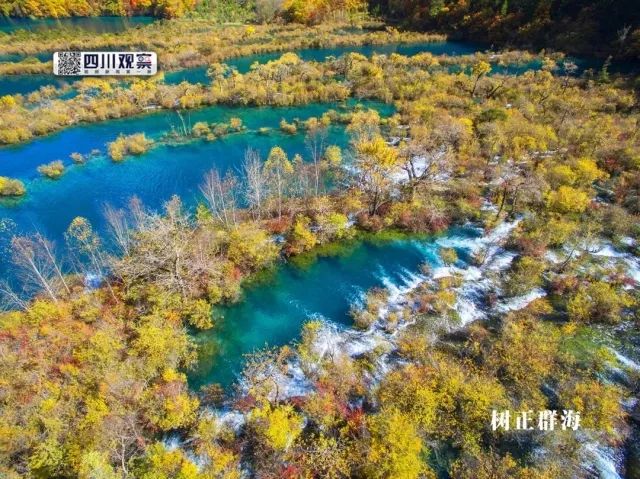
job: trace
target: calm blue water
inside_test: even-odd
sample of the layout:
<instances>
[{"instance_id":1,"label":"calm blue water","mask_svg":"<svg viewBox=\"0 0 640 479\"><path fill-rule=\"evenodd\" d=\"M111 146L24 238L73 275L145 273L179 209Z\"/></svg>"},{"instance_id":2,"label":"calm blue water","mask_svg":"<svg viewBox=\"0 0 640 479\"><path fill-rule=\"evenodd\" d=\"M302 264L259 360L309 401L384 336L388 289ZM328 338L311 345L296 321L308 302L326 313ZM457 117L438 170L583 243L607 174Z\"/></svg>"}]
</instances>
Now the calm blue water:
<instances>
[{"instance_id":1,"label":"calm blue water","mask_svg":"<svg viewBox=\"0 0 640 479\"><path fill-rule=\"evenodd\" d=\"M350 52L355 52L371 57L374 53L381 54L399 53L406 56L410 56L425 52L429 52L438 55L446 54L452 56L472 54L485 48L475 43L451 41L447 42L430 42L407 44L368 45L330 48L303 49L295 51L304 61L323 61L330 56L337 57ZM209 81L206 75L207 66L166 73L165 78L166 83L174 84L184 81L192 83L208 83ZM241 74L249 71L252 64L256 62L262 64L280 58L284 52L277 52L273 53L252 55L225 60L228 65L236 67Z\"/></svg>"},{"instance_id":2,"label":"calm blue water","mask_svg":"<svg viewBox=\"0 0 640 479\"><path fill-rule=\"evenodd\" d=\"M35 58L43 62L48 61L52 59L52 52L41 52L43 53L29 54L31 55L15 54L4 54L0 53L0 63L15 62L19 62L27 58Z\"/></svg>"},{"instance_id":3,"label":"calm blue water","mask_svg":"<svg viewBox=\"0 0 640 479\"><path fill-rule=\"evenodd\" d=\"M370 57L373 53L384 54L396 53L409 56L424 52L430 52L436 55L446 54L452 56L465 55L484 50L482 45L472 43L456 42L426 42L428 43L406 44L371 45L347 47L314 49L304 49L295 52L303 59L307 61L323 61L328 57L333 56L337 57L348 52L356 52ZM57 78L52 75L0 75L0 95L9 94L27 94L47 85L61 86L76 81L77 77ZM170 84L177 84L183 82L208 84L209 80L206 73L208 67L202 66L165 73L165 83ZM227 59L226 63L236 68L241 73L247 73L254 63L262 64L279 58L284 52L267 53ZM492 74L500 74L519 75L528 71L540 69L541 61L535 60L531 62L518 65L493 66ZM577 64L578 69L575 74L580 75L587 69L598 71L602 68L604 61L595 59L589 60L571 58ZM610 68L610 73L630 73L636 71L639 66L628 63L615 63ZM0 61L16 61L23 57L18 55L0 56ZM37 55L43 61L51 60L51 53ZM454 66L449 69L454 72L460 70Z\"/></svg>"},{"instance_id":4,"label":"calm blue water","mask_svg":"<svg viewBox=\"0 0 640 479\"><path fill-rule=\"evenodd\" d=\"M339 254L321 257L304 268L290 263L281 266L264 281L247 288L241 301L234 305L218 308L214 315L216 322L214 328L196 335L195 339L199 346L199 367L190 373L190 385L195 389L210 383L219 383L225 387L230 386L241 371L247 354L268 346L281 346L299 338L302 326L309 319L322 318L344 326L352 323L349 314L350 306L358 301L364 292L373 287L381 287L389 283L399 286L404 286L411 275L417 273L421 264L440 265L434 238L420 239L402 239L390 241L355 241L339 249ZM454 228L446 234L454 236L473 237L478 236L478 229Z\"/></svg>"},{"instance_id":5,"label":"calm blue water","mask_svg":"<svg viewBox=\"0 0 640 479\"><path fill-rule=\"evenodd\" d=\"M347 47L315 49L305 49L296 52L305 60L312 61L322 61L329 56L339 56L347 52L357 52L369 56L375 53L399 53L405 55L414 55L421 52L431 52L435 54L461 55L473 53L481 49L480 45L460 42L438 42L432 43L373 45ZM0 76L0 95L11 94L27 94L46 85L58 85L63 81L52 75L16 75L14 76ZM185 81L192 83L209 83L206 73L207 67L197 67L168 73L164 76L166 83L175 84ZM277 52L268 54L252 55L230 59L226 62L235 67L242 73L247 73L254 62L263 63L279 58L284 52ZM7 55L3 61L16 61L24 57L19 55ZM42 54L38 56L44 61L51 60L51 54ZM67 82L74 80L67 78ZM4 56L0 55L1 62Z\"/></svg>"},{"instance_id":6,"label":"calm blue water","mask_svg":"<svg viewBox=\"0 0 640 479\"><path fill-rule=\"evenodd\" d=\"M96 17L79 17L61 18L57 19L53 18L12 18L0 17L0 32L11 33L21 30L32 31L37 31L50 30L54 28L72 28L85 30L96 33L114 33L121 32L130 28L147 25L156 20L152 17L137 16L133 17L115 17L100 16Z\"/></svg>"},{"instance_id":7,"label":"calm blue water","mask_svg":"<svg viewBox=\"0 0 640 479\"><path fill-rule=\"evenodd\" d=\"M56 19L50 18L31 19L27 18L10 18L0 17L0 33L13 33L20 30L33 31L43 31L58 28L67 28L86 30L97 34L106 33L117 33L132 28L147 25L157 20L151 17L135 16L137 17L77 17ZM75 78L57 78L52 74L45 75L0 75L0 96L8 94L27 94L37 90L43 86L58 86L75 81ZM53 52L45 52L30 55L14 54L0 54L0 63L7 62L19 62L28 56L37 58L41 61L51 61Z\"/></svg>"},{"instance_id":8,"label":"calm blue water","mask_svg":"<svg viewBox=\"0 0 640 479\"><path fill-rule=\"evenodd\" d=\"M25 180L33 179L39 177L36 169L39 165L55 160L61 160L66 164L71 165L70 154L74 152L85 154L94 149L106 150L106 143L114 140L120 133L129 134L143 132L152 137L162 134L181 124L175 113L166 111L136 117L71 127L60 132L18 145L0 147L0 176L8 176ZM257 129L261 127L273 127L277 133L279 121L283 118L290 120L298 117L302 119L320 115L331 108L340 109L340 105L332 104L313 104L294 107L272 108L268 107L254 108L210 107L192 111L184 114L185 121L194 124L199 121L224 122L235 116L241 118L248 129ZM393 112L393 106L375 102L361 102L365 106L373 106L385 116ZM348 105L356 105L352 100Z\"/></svg>"},{"instance_id":9,"label":"calm blue water","mask_svg":"<svg viewBox=\"0 0 640 479\"><path fill-rule=\"evenodd\" d=\"M0 75L0 96L8 94L21 94L25 95L36 91L45 86L53 86L59 88L70 85L80 77L58 77L52 74L22 75Z\"/></svg>"},{"instance_id":10,"label":"calm blue water","mask_svg":"<svg viewBox=\"0 0 640 479\"><path fill-rule=\"evenodd\" d=\"M193 206L199 196L199 187L206 172L214 167L223 173L230 169L239 167L249 146L259 151L265 158L272 146L280 145L291 157L297 153L307 156L303 135L284 135L277 128L282 117L290 122L295 118L303 119L320 115L332 107L340 109L337 105L315 104L294 108L208 108L192 113L191 121L206 120L212 122L224 121L234 116L240 117L250 131L262 127L274 127L269 136L250 132L236 134L211 142L198 142L176 146L159 146L141 157L128 158L124 162L116 164L104 157L92 159L86 165L73 165L68 156L73 152L86 154L96 147L105 151L105 144L123 133L145 132L153 138L170 129L171 124L177 124L178 119L166 112L142 117L77 127L20 146L0 149L0 175L23 179L27 187L27 195L19 200L0 200L0 221L5 224L6 230L0 234L6 243L11 235L39 231L54 241L62 242L64 232L73 218L79 216L87 217L98 230L102 232L105 225L103 215L105 203L122 208L134 194L151 208L158 208L173 195L179 195L188 206ZM63 160L70 167L60 180L51 180L40 177L36 170L37 166L58 159ZM343 126L331 127L327 143L345 146L347 139ZM370 103L385 115L391 114L392 106ZM0 278L6 271L6 262L4 268L0 263Z\"/></svg>"}]
</instances>

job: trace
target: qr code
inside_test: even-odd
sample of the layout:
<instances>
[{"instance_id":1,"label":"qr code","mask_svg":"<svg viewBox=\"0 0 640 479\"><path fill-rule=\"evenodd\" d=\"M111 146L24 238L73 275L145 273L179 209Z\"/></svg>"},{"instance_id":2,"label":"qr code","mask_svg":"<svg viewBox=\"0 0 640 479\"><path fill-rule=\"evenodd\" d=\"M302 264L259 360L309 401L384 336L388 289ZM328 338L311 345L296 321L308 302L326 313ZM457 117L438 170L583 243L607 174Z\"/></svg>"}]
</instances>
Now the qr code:
<instances>
[{"instance_id":1,"label":"qr code","mask_svg":"<svg viewBox=\"0 0 640 479\"><path fill-rule=\"evenodd\" d=\"M59 52L58 57L58 64L57 75L76 75L80 74L81 70L81 52Z\"/></svg>"},{"instance_id":2,"label":"qr code","mask_svg":"<svg viewBox=\"0 0 640 479\"><path fill-rule=\"evenodd\" d=\"M153 52L124 51L120 52L83 51L53 52L53 74L63 76L150 76L157 74L157 54Z\"/></svg>"}]
</instances>

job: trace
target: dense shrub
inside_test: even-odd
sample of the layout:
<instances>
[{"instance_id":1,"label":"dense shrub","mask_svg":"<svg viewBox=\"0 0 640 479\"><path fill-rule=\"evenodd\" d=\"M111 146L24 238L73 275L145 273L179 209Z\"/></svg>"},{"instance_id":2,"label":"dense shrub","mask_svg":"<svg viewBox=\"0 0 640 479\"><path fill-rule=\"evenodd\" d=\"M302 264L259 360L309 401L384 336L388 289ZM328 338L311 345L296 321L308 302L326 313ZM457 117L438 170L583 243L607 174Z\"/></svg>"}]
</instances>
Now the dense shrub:
<instances>
[{"instance_id":1,"label":"dense shrub","mask_svg":"<svg viewBox=\"0 0 640 479\"><path fill-rule=\"evenodd\" d=\"M63 174L65 169L63 162L59 160L56 160L38 167L38 172L44 176L51 179L56 179L60 178Z\"/></svg>"},{"instance_id":2,"label":"dense shrub","mask_svg":"<svg viewBox=\"0 0 640 479\"><path fill-rule=\"evenodd\" d=\"M139 133L126 136L125 135L121 135L114 141L108 144L108 151L110 156L113 161L118 162L122 161L127 155L139 156L148 151L153 142L152 140L148 139L144 133Z\"/></svg>"},{"instance_id":3,"label":"dense shrub","mask_svg":"<svg viewBox=\"0 0 640 479\"><path fill-rule=\"evenodd\" d=\"M0 176L0 196L20 196L25 195L26 191L24 184L19 180L14 179L2 176Z\"/></svg>"}]
</instances>

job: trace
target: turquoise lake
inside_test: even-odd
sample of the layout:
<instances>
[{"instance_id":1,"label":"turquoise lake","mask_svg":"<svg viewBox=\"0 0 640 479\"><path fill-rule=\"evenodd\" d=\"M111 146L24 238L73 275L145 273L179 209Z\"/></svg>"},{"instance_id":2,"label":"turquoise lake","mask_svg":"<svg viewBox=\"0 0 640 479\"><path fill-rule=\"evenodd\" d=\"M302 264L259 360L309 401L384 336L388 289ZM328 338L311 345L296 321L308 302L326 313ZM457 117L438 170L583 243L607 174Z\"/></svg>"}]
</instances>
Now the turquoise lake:
<instances>
[{"instance_id":1,"label":"turquoise lake","mask_svg":"<svg viewBox=\"0 0 640 479\"><path fill-rule=\"evenodd\" d=\"M218 383L227 389L236 380L246 359L246 355L268 346L281 346L299 338L302 326L308 320L321 319L345 326L351 325L350 309L352 305L360 302L364 293L371 288L391 285L402 287L408 284L423 264L441 266L435 237L423 239L359 240L345 244L338 254L320 257L306 266L298 266L294 262L279 266L275 272L262 281L246 288L240 303L216 309L214 328L195 335L199 350L198 367L189 373L190 386L195 389L210 383ZM480 234L476 228L452 228L447 236L470 238Z\"/></svg>"},{"instance_id":2,"label":"turquoise lake","mask_svg":"<svg viewBox=\"0 0 640 479\"><path fill-rule=\"evenodd\" d=\"M471 54L484 48L479 45L472 43L448 41L450 42L432 42L405 44L368 45L347 47L311 49L304 49L295 52L304 60L313 61L322 61L329 56L339 56L348 52L357 52L370 57L374 53L397 53L408 56L423 52L430 52L436 55L446 54L451 56ZM64 83L68 83L74 79L57 78L52 75L5 75L0 77L0 96L6 94L27 94L47 85L59 86ZM209 81L206 75L207 66L204 66L165 73L165 83L174 84L184 81L192 83L208 83ZM226 63L237 68L239 72L246 73L254 62L263 63L279 58L284 52L252 55L228 59ZM51 59L51 54L42 54L37 57L46 62ZM15 61L21 57L14 55L13 60L5 58L5 61Z\"/></svg>"},{"instance_id":3,"label":"turquoise lake","mask_svg":"<svg viewBox=\"0 0 640 479\"><path fill-rule=\"evenodd\" d=\"M179 121L172 113L163 112L140 117L75 127L22 145L0 149L0 175L19 178L25 182L29 193L19 200L4 200L0 202L0 220L3 224L4 231L0 233L0 258L7 259L7 254L1 248L7 248L10 237L15 234L26 234L37 230L56 242L62 242L64 232L73 218L77 216L87 217L100 233L104 230L104 208L106 204L123 208L135 194L148 207L157 209L174 194L180 196L188 206L194 206L200 196L199 187L206 172L213 168L223 173L240 167L248 147L258 150L265 159L272 146L281 146L292 157L296 152L308 158L303 134L289 135L279 132L278 125L283 118L290 122L296 118L303 119L320 115L330 109L343 110L347 105L314 104L305 106L284 108L235 108L213 107L191 112L190 119L192 124L198 121L221 122L237 116L242 119L247 131L230 135L212 142L198 141L172 146L162 144L142 156L129 158L120 163L114 163L104 155L90 160L84 165L73 165L68 156L73 152L86 154L95 148L105 152L105 143L114 140L120 133L129 134L143 131L149 136L156 139ZM58 159L62 160L69 168L59 180L52 180L40 177L37 166ZM337 125L330 128L327 143L345 146L347 141L344 127ZM363 103L369 107L375 107L384 117L392 113L393 106L377 103ZM254 131L261 127L273 127L269 134L260 134ZM8 264L4 260L0 266L0 277L7 272Z\"/></svg>"},{"instance_id":4,"label":"turquoise lake","mask_svg":"<svg viewBox=\"0 0 640 479\"><path fill-rule=\"evenodd\" d=\"M368 45L328 48L301 49L294 52L304 61L316 61L320 62L331 56L337 57L350 52L359 53L369 57L375 54L390 54L395 53L407 56L411 56L425 52L429 52L435 55L445 55L454 56L471 54L484 49L484 47L470 42L462 42L449 41L445 42L427 42L402 44L394 43L379 45ZM185 81L192 83L209 83L206 73L208 67L200 67L170 72L165 75L165 82L173 84ZM274 52L274 53L251 55L229 59L224 62L235 68L241 73L245 73L249 71L252 64L256 63L262 64L280 58L284 52Z\"/></svg>"},{"instance_id":5,"label":"turquoise lake","mask_svg":"<svg viewBox=\"0 0 640 479\"><path fill-rule=\"evenodd\" d=\"M150 24L157 19L150 17L139 16L129 17L112 17L101 16L97 17L45 18L36 19L22 18L12 18L0 17L0 33L14 33L20 30L35 32L49 30L57 28L66 29L78 29L98 34L109 33L117 33L125 30ZM0 96L7 94L28 94L44 86L51 86L60 87L73 82L77 78L71 77L56 77L52 74L38 74L36 75L0 75ZM0 54L0 63L7 62L18 62L27 57L33 57L44 62L52 60L52 52L28 55L16 54Z\"/></svg>"},{"instance_id":6,"label":"turquoise lake","mask_svg":"<svg viewBox=\"0 0 640 479\"><path fill-rule=\"evenodd\" d=\"M104 156L105 146L120 134L143 132L155 139L181 124L175 113L164 111L137 117L78 126L21 145L0 148L0 175L17 178L25 182L28 192L24 199L0 201L0 278L9 278L14 274L10 266L8 246L12 235L33 233L36 229L61 246L64 231L75 216L85 216L99 232L104 232L104 206L124 207L134 194L148 207L157 209L173 195L179 195L188 207L193 207L200 197L199 186L205 173L214 167L223 173L240 165L249 146L259 151L264 159L272 146L279 145L291 156L297 153L307 157L303 134L285 135L278 130L280 120L304 119L320 115L331 108L339 110L354 107L354 101L347 105L319 104L282 108L238 108L212 107L190 112L184 119L192 124L198 121L219 122L240 117L248 130L211 142L197 141L179 145L161 145L142 156L116 164ZM239 304L217 308L215 328L195 335L201 351L198 367L189 374L191 386L196 389L205 384L219 383L228 388L240 373L246 354L268 345L279 346L298 339L303 322L313 318L321 318L343 325L350 325L349 308L370 288L392 284L402 287L424 263L438 265L437 248L434 238L386 241L356 241L345 247L340 255L322 256L303 267L294 263L282 264L262 282L247 287ZM356 50L366 55L395 52L410 55L425 51L455 55L471 53L480 48L471 44L447 42L423 44L370 46L335 49L311 49L298 52L303 59L318 60ZM61 160L69 167L62 178L56 181L41 178L36 167L54 160ZM167 81L207 82L203 67L167 75ZM279 57L281 53L233 59L227 62L246 72L255 61L264 62ZM331 126L327 143L346 146L348 139L342 125ZM84 165L73 165L68 156L74 152L87 154L96 148L103 154ZM385 117L393 112L393 106L365 101L363 106L376 108ZM452 236L475 236L479 230L459 227L446 233ZM268 135L256 133L261 126L273 128ZM5 79L0 78L0 95L5 93L2 89ZM461 258L466 258L465 251L459 251ZM533 64L522 69L538 68Z\"/></svg>"},{"instance_id":7,"label":"turquoise lake","mask_svg":"<svg viewBox=\"0 0 640 479\"><path fill-rule=\"evenodd\" d=\"M303 49L295 52L305 61L323 61L328 57L336 57L349 52L356 52L370 57L373 53L384 54L396 53L409 56L424 52L428 52L438 55L460 56L483 51L487 48L479 44L463 42L447 41L449 42L432 42L409 44L364 45L360 46L331 48ZM0 96L6 94L28 94L45 86L53 86L60 87L71 84L80 77L59 77L38 74L36 75L0 75ZM209 80L206 74L208 66L201 66L166 73L164 81L168 84L177 84L183 82L208 84ZM241 73L247 73L253 63L263 64L278 58L285 52L275 52L273 53L252 55L228 59L224 62L235 68ZM530 62L516 65L493 65L492 74L501 74L518 75L541 68L541 61L535 60ZM580 76L586 69L601 70L604 61L595 59L589 60L572 58L578 67L575 74ZM610 73L630 73L637 70L637 65L625 63L611 65ZM22 57L17 55L0 56L0 61L19 61ZM50 61L52 53L35 55L42 61ZM460 69L453 66L448 69L452 72L456 72Z\"/></svg>"},{"instance_id":8,"label":"turquoise lake","mask_svg":"<svg viewBox=\"0 0 640 479\"><path fill-rule=\"evenodd\" d=\"M35 58L42 62L48 61L52 59L52 52L43 52L30 55L16 54L4 54L0 53L0 63L15 62L19 62L24 60L27 58Z\"/></svg>"},{"instance_id":9,"label":"turquoise lake","mask_svg":"<svg viewBox=\"0 0 640 479\"><path fill-rule=\"evenodd\" d=\"M72 84L78 78L57 77L52 74L39 74L35 75L0 75L0 96L8 94L28 94L38 90L42 87L49 86L53 86L59 88Z\"/></svg>"}]
</instances>

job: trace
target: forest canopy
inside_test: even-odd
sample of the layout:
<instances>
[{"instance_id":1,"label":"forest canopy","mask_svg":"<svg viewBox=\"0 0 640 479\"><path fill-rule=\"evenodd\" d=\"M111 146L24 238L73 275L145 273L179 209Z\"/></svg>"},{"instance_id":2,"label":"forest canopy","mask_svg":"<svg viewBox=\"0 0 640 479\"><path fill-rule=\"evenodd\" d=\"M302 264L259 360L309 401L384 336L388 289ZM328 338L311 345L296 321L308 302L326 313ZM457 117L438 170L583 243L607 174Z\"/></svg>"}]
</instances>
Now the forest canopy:
<instances>
[{"instance_id":1,"label":"forest canopy","mask_svg":"<svg viewBox=\"0 0 640 479\"><path fill-rule=\"evenodd\" d=\"M60 46L131 48L143 40L159 52L164 73L201 66L208 81L171 83L163 76L126 82L91 77L62 88L46 87L32 93L0 96L0 148L18 164L37 155L9 144L52 144L43 136L75 127L66 160L38 155L40 165L0 179L0 257L12 270L0 280L0 479L325 479L576 479L639 472L640 308L640 81L630 75L584 70L560 52L482 51L461 56L387 53L376 45L444 41L446 37L397 30L398 23L354 29L365 5L359 0L258 0L254 3L169 0L118 1L0 0L0 10L13 15L132 15L187 16L212 11L228 20L250 11L258 25L213 25L209 18L168 21L116 35L93 35L76 30L0 35L1 52L23 54ZM609 38L602 53L630 56L635 12L628 1L626 15L569 2L442 0L390 2L373 6L400 22L496 41L558 41L563 23L584 31L584 38ZM240 333L253 330L224 311L247 302L250 287L271 289L285 309L302 318L294 340L244 356L241 370L229 371L234 353L217 342L224 321ZM158 190L118 203L119 182L155 176L154 163L165 169L148 183L154 189L174 172L187 173L203 158L212 169L164 202ZM581 414L581 427L497 428L492 419L500 411ZM319 281L289 301L272 277L292 266L297 288L312 265L325 260L350 286ZM368 255L352 261L352 245L395 246L410 243L419 263L405 268L399 252L388 271ZM56 192L68 192L71 220L59 233L1 221L18 210L30 221L48 211L61 224ZM142 120L134 130L114 120L141 115L165 115L168 130L157 132ZM318 299L325 288L327 303L348 302L334 317L304 306L299 297ZM278 51L284 54L240 72L229 59ZM357 270L372 269L378 287L360 286L342 269L348 262ZM204 382L192 381L210 358L215 372L234 372L232 388L208 372ZM85 187L91 188L90 201L101 204L100 218L76 209ZM333 47L344 54L306 61L299 49ZM90 152L83 140L99 128L105 124L111 136ZM294 117L293 107L305 106L320 108L306 118ZM172 171L170 164L187 149L193 154ZM288 114L261 118L260 114L273 106ZM237 163L225 171L219 160L226 154ZM557 5L574 8L557 23ZM348 49L357 45L373 49L370 56ZM204 106L226 115L204 115ZM36 68L30 62L5 69Z\"/></svg>"},{"instance_id":2,"label":"forest canopy","mask_svg":"<svg viewBox=\"0 0 640 479\"><path fill-rule=\"evenodd\" d=\"M220 20L234 21L240 19L254 19L260 22L272 20L276 15L291 21L303 23L317 23L338 12L352 13L366 11L368 2L361 0L258 0L254 1L206 0L76 0L72 1L56 0L0 0L0 15L15 17L49 17L58 18L76 16L80 17L101 15L116 16L149 15L168 18L182 17L189 13L218 16Z\"/></svg>"},{"instance_id":3,"label":"forest canopy","mask_svg":"<svg viewBox=\"0 0 640 479\"><path fill-rule=\"evenodd\" d=\"M599 0L587 2L579 0L238 0L73 0L0 0L0 15L8 17L78 17L104 15L113 16L147 15L165 18L174 18L188 16L212 19L220 23L237 22L243 23L292 22L310 25L335 21L353 20L369 13L386 21L414 28L440 31L465 38L494 44L546 48L550 47L570 53L638 59L640 54L640 10L635 0Z\"/></svg>"},{"instance_id":4,"label":"forest canopy","mask_svg":"<svg viewBox=\"0 0 640 479\"><path fill-rule=\"evenodd\" d=\"M0 14L5 16L26 17L50 17L57 18L75 16L91 16L102 15L115 16L152 15L160 17L180 17L195 7L197 0L76 0L72 1L58 0L0 0Z\"/></svg>"},{"instance_id":5,"label":"forest canopy","mask_svg":"<svg viewBox=\"0 0 640 479\"><path fill-rule=\"evenodd\" d=\"M372 9L406 25L426 29L441 29L463 37L499 44L525 45L539 47L552 47L566 52L592 55L596 53L639 58L640 52L640 9L636 0L597 0L593 1L569 0L372 0Z\"/></svg>"}]
</instances>

